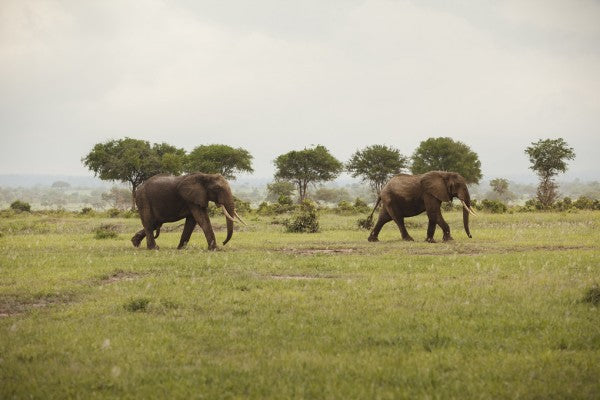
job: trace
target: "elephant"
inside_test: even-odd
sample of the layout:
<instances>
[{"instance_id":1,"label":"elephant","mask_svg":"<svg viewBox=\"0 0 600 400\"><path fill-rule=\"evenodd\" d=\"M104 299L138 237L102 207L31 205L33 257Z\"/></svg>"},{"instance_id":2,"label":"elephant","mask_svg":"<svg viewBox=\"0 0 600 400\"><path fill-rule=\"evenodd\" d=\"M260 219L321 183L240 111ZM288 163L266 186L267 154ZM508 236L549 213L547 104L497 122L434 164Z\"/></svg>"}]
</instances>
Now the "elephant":
<instances>
[{"instance_id":1,"label":"elephant","mask_svg":"<svg viewBox=\"0 0 600 400\"><path fill-rule=\"evenodd\" d=\"M471 206L470 196L465 179L459 173L442 171L432 171L424 174L416 175L400 174L393 177L382 189L369 220L381 202L382 205L377 222L369 236L367 241L374 242L378 241L378 235L383 226L393 219L399 228L404 241L414 241L405 228L404 218L414 216L426 211L429 220L426 241L435 244L434 235L437 224L443 230L443 241L453 240L450 233L450 228L443 218L440 209L442 202L450 201L456 196L463 204L463 225L468 238L472 237L469 228L469 214L476 215Z\"/></svg>"},{"instance_id":2,"label":"elephant","mask_svg":"<svg viewBox=\"0 0 600 400\"><path fill-rule=\"evenodd\" d=\"M140 185L135 192L135 200L143 227L131 239L134 246L138 247L145 236L148 249L158 249L155 240L159 236L162 223L173 222L186 218L178 249L184 248L189 240L196 224L200 225L206 238L209 250L213 250L217 248L215 237L209 217L207 208L210 200L220 205L226 218L227 228L227 234L224 245L232 238L234 217L245 225L245 221L237 214L234 205L234 198L228 183L220 174L193 173L185 176L176 176L161 174L153 176Z\"/></svg>"}]
</instances>

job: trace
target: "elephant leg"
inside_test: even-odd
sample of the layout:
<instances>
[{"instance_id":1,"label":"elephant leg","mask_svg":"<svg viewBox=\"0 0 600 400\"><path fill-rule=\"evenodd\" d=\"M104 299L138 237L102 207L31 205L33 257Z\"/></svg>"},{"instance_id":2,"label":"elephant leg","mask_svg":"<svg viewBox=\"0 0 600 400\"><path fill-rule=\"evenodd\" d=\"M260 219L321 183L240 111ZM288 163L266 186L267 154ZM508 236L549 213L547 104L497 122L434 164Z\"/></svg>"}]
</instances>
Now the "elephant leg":
<instances>
[{"instance_id":1,"label":"elephant leg","mask_svg":"<svg viewBox=\"0 0 600 400\"><path fill-rule=\"evenodd\" d=\"M208 250L217 250L216 241L213 229L210 220L208 216L207 210L196 206L190 207L193 216L196 221L202 229L205 235L208 245Z\"/></svg>"},{"instance_id":2,"label":"elephant leg","mask_svg":"<svg viewBox=\"0 0 600 400\"><path fill-rule=\"evenodd\" d=\"M436 223L439 225L443 232L443 241L449 241L453 240L453 239L450 234L450 228L449 226L443 218L441 212L437 214L437 218Z\"/></svg>"},{"instance_id":3,"label":"elephant leg","mask_svg":"<svg viewBox=\"0 0 600 400\"><path fill-rule=\"evenodd\" d=\"M189 240L196 225L196 220L192 217L187 217L185 223L184 227L178 247L178 249L180 249L184 248L187 244Z\"/></svg>"},{"instance_id":4,"label":"elephant leg","mask_svg":"<svg viewBox=\"0 0 600 400\"><path fill-rule=\"evenodd\" d=\"M440 210L441 202L432 196L425 195L424 200L425 206L428 218L428 225L426 241L431 243L435 243L434 236L436 225L438 222L438 215L442 216L441 215Z\"/></svg>"},{"instance_id":5,"label":"elephant leg","mask_svg":"<svg viewBox=\"0 0 600 400\"><path fill-rule=\"evenodd\" d=\"M147 248L147 249L151 250L152 249L159 249L159 248L156 244L156 242L154 236L154 232L155 226L154 224L150 224L144 223L144 230L146 238Z\"/></svg>"},{"instance_id":6,"label":"elephant leg","mask_svg":"<svg viewBox=\"0 0 600 400\"><path fill-rule=\"evenodd\" d=\"M383 226L388 222L392 220L392 218L386 210L385 206L382 206L381 210L379 214L378 220L376 224L370 234L368 238L369 243L370 242L377 242L378 240L378 235Z\"/></svg>"},{"instance_id":7,"label":"elephant leg","mask_svg":"<svg viewBox=\"0 0 600 400\"><path fill-rule=\"evenodd\" d=\"M404 221L404 217L400 217L394 220L401 231L402 239L406 241L414 241L414 240L408 233L405 226Z\"/></svg>"},{"instance_id":8,"label":"elephant leg","mask_svg":"<svg viewBox=\"0 0 600 400\"><path fill-rule=\"evenodd\" d=\"M131 238L131 241L134 246L135 247L139 247L141 243L141 242L145 237L146 235L144 230L143 229L139 231Z\"/></svg>"}]
</instances>

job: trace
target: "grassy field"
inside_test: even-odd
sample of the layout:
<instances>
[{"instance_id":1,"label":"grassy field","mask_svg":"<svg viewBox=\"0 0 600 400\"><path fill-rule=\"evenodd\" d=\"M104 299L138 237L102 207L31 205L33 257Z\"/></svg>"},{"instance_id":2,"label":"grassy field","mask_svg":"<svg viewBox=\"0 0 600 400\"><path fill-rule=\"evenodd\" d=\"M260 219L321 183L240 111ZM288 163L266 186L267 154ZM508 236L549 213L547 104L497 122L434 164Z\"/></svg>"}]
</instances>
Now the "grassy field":
<instances>
[{"instance_id":1,"label":"grassy field","mask_svg":"<svg viewBox=\"0 0 600 400\"><path fill-rule=\"evenodd\" d=\"M600 304L583 300L587 292L600 282L600 212L481 215L472 219L472 240L461 230L460 213L445 213L456 240L448 243L425 244L426 219L422 216L408 220L408 230L419 242L402 242L394 224L385 225L378 243L367 243L368 232L356 229L357 216L322 215L320 234L289 234L271 217L245 216L250 226L237 230L229 245L208 253L202 232L195 232L187 249L176 251L181 228L178 223L165 227L158 240L160 251L133 248L128 240L141 224L135 219L112 219L24 214L0 217L0 398L364 398L538 398L600 398ZM97 240L93 230L105 223L114 225L117 238ZM218 240L224 239L224 218L213 218Z\"/></svg>"}]
</instances>

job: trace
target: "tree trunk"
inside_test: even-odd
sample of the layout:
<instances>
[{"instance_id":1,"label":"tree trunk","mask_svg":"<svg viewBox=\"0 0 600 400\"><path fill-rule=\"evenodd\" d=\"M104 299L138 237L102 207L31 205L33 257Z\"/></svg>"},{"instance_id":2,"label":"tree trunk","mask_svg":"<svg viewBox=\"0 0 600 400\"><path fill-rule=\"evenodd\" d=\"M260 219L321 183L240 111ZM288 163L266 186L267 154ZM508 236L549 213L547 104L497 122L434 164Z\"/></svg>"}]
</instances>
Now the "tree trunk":
<instances>
[{"instance_id":1,"label":"tree trunk","mask_svg":"<svg viewBox=\"0 0 600 400\"><path fill-rule=\"evenodd\" d=\"M132 184L132 200L131 211L135 211L136 210L135 193L137 186L138 185Z\"/></svg>"}]
</instances>

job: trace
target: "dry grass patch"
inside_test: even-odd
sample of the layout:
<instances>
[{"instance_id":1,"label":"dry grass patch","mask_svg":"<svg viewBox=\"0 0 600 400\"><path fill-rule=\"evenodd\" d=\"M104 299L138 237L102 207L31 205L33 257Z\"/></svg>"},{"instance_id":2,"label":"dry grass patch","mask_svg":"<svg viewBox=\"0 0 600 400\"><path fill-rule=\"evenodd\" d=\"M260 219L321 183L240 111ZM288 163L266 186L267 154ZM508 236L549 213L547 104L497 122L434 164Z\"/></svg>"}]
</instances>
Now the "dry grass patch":
<instances>
[{"instance_id":1,"label":"dry grass patch","mask_svg":"<svg viewBox=\"0 0 600 400\"><path fill-rule=\"evenodd\" d=\"M25 313L34 309L44 308L50 306L60 304L67 304L73 301L71 296L56 294L58 295L49 295L37 296L33 298L25 298L13 295L7 295L0 297L0 318L8 317Z\"/></svg>"}]
</instances>

